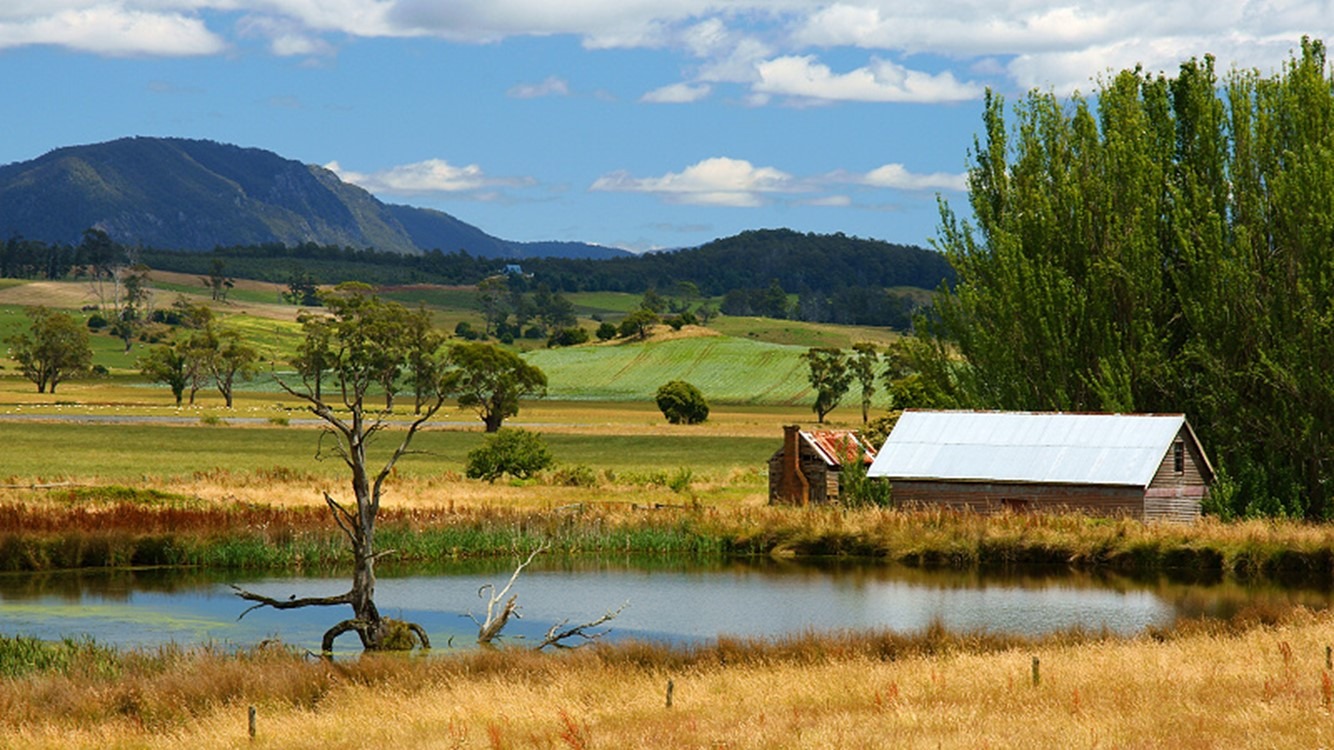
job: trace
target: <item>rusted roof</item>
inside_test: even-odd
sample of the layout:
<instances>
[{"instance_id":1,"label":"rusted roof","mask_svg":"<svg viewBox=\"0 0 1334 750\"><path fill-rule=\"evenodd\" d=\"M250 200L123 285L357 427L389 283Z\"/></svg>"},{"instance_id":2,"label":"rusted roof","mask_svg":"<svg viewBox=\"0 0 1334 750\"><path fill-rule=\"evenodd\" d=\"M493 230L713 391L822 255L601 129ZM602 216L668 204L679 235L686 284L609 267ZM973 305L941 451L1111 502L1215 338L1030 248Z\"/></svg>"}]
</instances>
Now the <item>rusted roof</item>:
<instances>
[{"instance_id":1,"label":"rusted roof","mask_svg":"<svg viewBox=\"0 0 1334 750\"><path fill-rule=\"evenodd\" d=\"M1183 415L1147 415L940 411L905 411L867 474L894 479L1147 486L1182 428L1191 441L1196 440Z\"/></svg>"},{"instance_id":2,"label":"rusted roof","mask_svg":"<svg viewBox=\"0 0 1334 750\"><path fill-rule=\"evenodd\" d=\"M876 457L876 450L860 438L856 432L845 430L817 430L803 431L799 434L821 457L828 466L842 466L859 448L863 464L870 464Z\"/></svg>"}]
</instances>

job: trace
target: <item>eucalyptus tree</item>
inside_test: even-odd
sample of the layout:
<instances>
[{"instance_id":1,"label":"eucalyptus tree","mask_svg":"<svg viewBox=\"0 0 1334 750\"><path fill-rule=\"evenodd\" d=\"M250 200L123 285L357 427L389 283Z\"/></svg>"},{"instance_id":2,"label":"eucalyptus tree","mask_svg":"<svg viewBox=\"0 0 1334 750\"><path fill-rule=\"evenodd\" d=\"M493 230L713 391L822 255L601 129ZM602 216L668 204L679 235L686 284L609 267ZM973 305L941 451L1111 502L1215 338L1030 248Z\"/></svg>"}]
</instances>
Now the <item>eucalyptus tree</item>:
<instances>
[{"instance_id":1,"label":"eucalyptus tree","mask_svg":"<svg viewBox=\"0 0 1334 750\"><path fill-rule=\"evenodd\" d=\"M79 324L70 314L41 307L34 307L27 310L30 323L29 332L9 336L6 340L10 347L9 356L18 363L24 377L36 384L39 393L45 393L49 387L51 393L55 393L57 385L67 378L88 371L92 361L92 352L87 329Z\"/></svg>"},{"instance_id":2,"label":"eucalyptus tree","mask_svg":"<svg viewBox=\"0 0 1334 750\"><path fill-rule=\"evenodd\" d=\"M218 330L210 326L195 344L196 351L219 393L223 396L226 408L233 408L236 380L249 381L258 373L259 353L254 347L247 343L239 333L233 330Z\"/></svg>"},{"instance_id":3,"label":"eucalyptus tree","mask_svg":"<svg viewBox=\"0 0 1334 750\"><path fill-rule=\"evenodd\" d=\"M858 342L853 345L852 354L848 360L848 367L860 387L862 424L866 425L869 420L869 411L871 403L876 392L876 380L879 375L878 368L880 361L880 355L875 345L870 342Z\"/></svg>"},{"instance_id":4,"label":"eucalyptus tree","mask_svg":"<svg viewBox=\"0 0 1334 750\"><path fill-rule=\"evenodd\" d=\"M376 549L376 524L385 485L399 460L409 453L412 442L424 424L438 412L447 398L440 379L418 385L426 396L421 411L405 424L396 426L388 422L389 410L375 407L387 370L402 368L410 356L436 357L437 352L413 348L430 345L430 340L408 340L401 325L407 313L398 303L381 300L365 285L348 283L321 297L326 314L302 316L310 348L322 352L317 360L306 359L298 367L299 385L278 377L278 383L287 393L305 402L310 412L325 422L320 444L345 464L350 476L351 502L325 491L324 500L336 524L347 538L353 557L351 588L336 596L278 599L237 588L238 595L258 608L291 609L315 606L350 606L353 615L330 628L323 636L323 652L330 653L337 636L356 631L365 650L410 648L414 642L428 649L429 637L418 624L397 621L382 615L375 604L376 560L393 551ZM385 450L374 451L378 438L386 438ZM318 392L319 380L327 379L332 387Z\"/></svg>"},{"instance_id":5,"label":"eucalyptus tree","mask_svg":"<svg viewBox=\"0 0 1334 750\"><path fill-rule=\"evenodd\" d=\"M838 348L827 347L810 349L801 356L808 366L808 379L817 394L812 406L817 416L817 422L822 424L826 416L837 407L849 389L853 375L849 368L846 354Z\"/></svg>"},{"instance_id":6,"label":"eucalyptus tree","mask_svg":"<svg viewBox=\"0 0 1334 750\"><path fill-rule=\"evenodd\" d=\"M516 354L489 343L466 342L450 345L445 363L450 367L439 382L444 391L456 397L460 407L475 410L483 422L487 433L497 432L505 419L517 415L521 399L529 397L541 397L546 394L547 380L545 373L539 368L526 362Z\"/></svg>"},{"instance_id":7,"label":"eucalyptus tree","mask_svg":"<svg viewBox=\"0 0 1334 750\"><path fill-rule=\"evenodd\" d=\"M142 375L153 382L161 383L169 387L175 400L175 406L181 406L185 390L190 383L190 359L186 352L187 341L183 340L172 345L158 345L151 348L144 354L139 357L136 363Z\"/></svg>"}]
</instances>

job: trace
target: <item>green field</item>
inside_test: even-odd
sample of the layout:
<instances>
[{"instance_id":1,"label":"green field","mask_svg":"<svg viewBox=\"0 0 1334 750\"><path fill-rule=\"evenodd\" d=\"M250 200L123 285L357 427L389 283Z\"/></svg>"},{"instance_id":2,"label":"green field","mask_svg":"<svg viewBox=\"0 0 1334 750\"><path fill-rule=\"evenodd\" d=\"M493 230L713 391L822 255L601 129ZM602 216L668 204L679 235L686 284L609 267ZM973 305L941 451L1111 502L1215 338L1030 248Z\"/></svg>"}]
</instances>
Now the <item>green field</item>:
<instances>
[{"instance_id":1,"label":"green field","mask_svg":"<svg viewBox=\"0 0 1334 750\"><path fill-rule=\"evenodd\" d=\"M813 398L801 354L811 346L848 346L861 340L884 344L898 336L893 331L752 317L718 316L709 327L720 334L678 338L662 327L658 335L645 342L619 340L560 349L545 349L545 340L519 339L511 346L548 374L550 399L651 402L658 387L671 380L685 380L699 387L711 404L809 405ZM244 281L232 291L233 303L212 303L222 327L238 331L261 351L262 371L285 369L301 339L300 327L293 321L295 307L241 301L273 294ZM8 290L0 301L0 339L27 330L26 304L42 304L68 309L84 320L89 314L78 310L89 294L80 282L27 282L8 280L0 290ZM476 308L475 290L426 286L387 289L384 296L410 306L425 304L437 326L448 333L463 319L480 329L482 322ZM116 375L135 375L139 369L135 363L151 342L138 339L128 353L120 340L104 332L91 335L95 363ZM586 330L596 326L593 315L615 319L639 305L639 295L606 292L570 294ZM173 274L156 281L158 307L166 307L175 293L188 293L193 301L208 301L187 275ZM241 385L241 391L274 392L270 377L261 377L257 382ZM15 374L14 362L0 362L5 374ZM165 326L157 334L171 335Z\"/></svg>"},{"instance_id":2,"label":"green field","mask_svg":"<svg viewBox=\"0 0 1334 750\"><path fill-rule=\"evenodd\" d=\"M74 478L97 477L100 481L128 482L191 477L200 473L294 472L341 482L347 468L332 455L316 460L320 431L314 427L172 425L138 422L111 424L0 422L7 454L0 483L53 482ZM559 466L585 465L597 471L649 473L689 468L697 475L721 475L737 468L760 468L781 442L779 431L767 438L687 432L675 435L613 435L550 433L543 436ZM400 460L398 475L405 477L463 473L467 453L480 445L484 435L474 429L447 429L422 432L413 443L414 453ZM381 452L389 450L396 436L390 433L377 446Z\"/></svg>"},{"instance_id":3,"label":"green field","mask_svg":"<svg viewBox=\"0 0 1334 750\"><path fill-rule=\"evenodd\" d=\"M800 356L806 348L721 336L700 336L696 337L534 351L524 356L548 374L551 399L652 400L659 386L671 380L684 380L696 385L710 402L748 404L766 403L787 405L808 403L813 399L805 365Z\"/></svg>"}]
</instances>

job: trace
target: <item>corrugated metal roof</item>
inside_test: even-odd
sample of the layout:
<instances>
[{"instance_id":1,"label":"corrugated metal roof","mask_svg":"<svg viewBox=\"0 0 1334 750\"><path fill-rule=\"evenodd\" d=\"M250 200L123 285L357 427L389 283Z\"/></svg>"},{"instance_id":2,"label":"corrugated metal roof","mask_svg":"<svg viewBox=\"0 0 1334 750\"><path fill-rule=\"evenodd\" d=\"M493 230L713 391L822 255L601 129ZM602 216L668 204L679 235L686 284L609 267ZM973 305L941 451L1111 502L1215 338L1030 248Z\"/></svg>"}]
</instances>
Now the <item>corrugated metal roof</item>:
<instances>
[{"instance_id":1,"label":"corrugated metal roof","mask_svg":"<svg viewBox=\"0 0 1334 750\"><path fill-rule=\"evenodd\" d=\"M1129 415L1011 412L937 412L905 411L868 471L869 476L905 479L1111 485L1147 487L1185 422L1183 415Z\"/></svg>"},{"instance_id":2,"label":"corrugated metal roof","mask_svg":"<svg viewBox=\"0 0 1334 750\"><path fill-rule=\"evenodd\" d=\"M876 457L875 448L864 442L856 432L843 430L818 430L816 431L801 431L800 434L824 460L829 466L842 466L845 462L859 447L864 463L869 463Z\"/></svg>"}]
</instances>

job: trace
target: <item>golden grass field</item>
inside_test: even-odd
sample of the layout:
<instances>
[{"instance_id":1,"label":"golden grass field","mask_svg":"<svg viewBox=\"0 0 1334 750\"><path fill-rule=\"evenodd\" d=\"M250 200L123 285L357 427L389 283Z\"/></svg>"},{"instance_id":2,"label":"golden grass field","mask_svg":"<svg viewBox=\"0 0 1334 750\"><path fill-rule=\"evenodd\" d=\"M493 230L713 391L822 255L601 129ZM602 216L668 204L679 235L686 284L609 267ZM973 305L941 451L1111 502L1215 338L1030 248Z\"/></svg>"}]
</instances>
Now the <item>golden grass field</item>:
<instances>
[{"instance_id":1,"label":"golden grass field","mask_svg":"<svg viewBox=\"0 0 1334 750\"><path fill-rule=\"evenodd\" d=\"M1330 616L1296 612L1281 622L1123 640L1073 637L1017 646L947 638L898 657L876 648L873 639L831 639L758 650L721 646L675 661L622 646L551 655L512 652L409 659L379 656L330 665L286 655L178 655L161 671L131 669L117 679L40 677L0 685L2 743L7 748L611 748L1301 748L1329 747L1334 741L1334 690L1325 650L1334 635ZM257 707L256 737L249 741L247 708ZM1032 658L1040 658L1040 681L1032 683ZM673 687L671 708L665 704L669 680Z\"/></svg>"}]
</instances>

